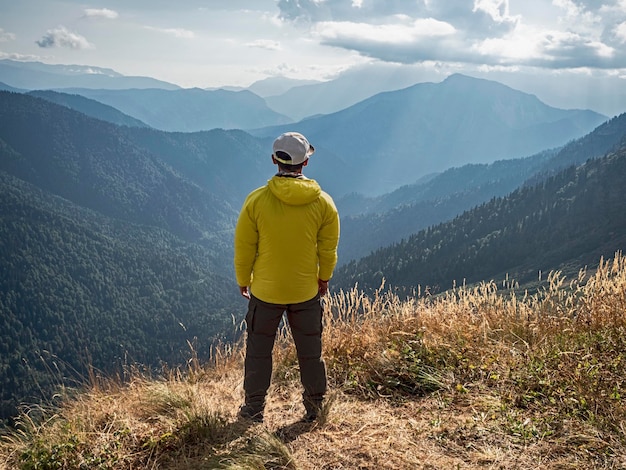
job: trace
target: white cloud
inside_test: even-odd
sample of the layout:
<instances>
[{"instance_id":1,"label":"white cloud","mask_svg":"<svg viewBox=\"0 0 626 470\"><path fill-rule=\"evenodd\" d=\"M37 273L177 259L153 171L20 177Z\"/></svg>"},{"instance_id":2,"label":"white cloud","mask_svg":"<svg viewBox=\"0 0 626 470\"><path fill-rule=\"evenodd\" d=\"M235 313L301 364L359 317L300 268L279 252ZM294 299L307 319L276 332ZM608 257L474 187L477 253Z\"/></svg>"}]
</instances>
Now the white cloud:
<instances>
[{"instance_id":1,"label":"white cloud","mask_svg":"<svg viewBox=\"0 0 626 470\"><path fill-rule=\"evenodd\" d=\"M279 16L284 20L300 22L345 21L361 21L366 22L378 20L400 14L404 14L413 17L421 16L427 13L428 9L425 1L390 0L278 0L277 5L280 11Z\"/></svg>"},{"instance_id":2,"label":"white cloud","mask_svg":"<svg viewBox=\"0 0 626 470\"><path fill-rule=\"evenodd\" d=\"M15 40L16 37L15 34L8 32L4 31L1 27L0 30L0 42L5 42Z\"/></svg>"},{"instance_id":3,"label":"white cloud","mask_svg":"<svg viewBox=\"0 0 626 470\"><path fill-rule=\"evenodd\" d=\"M117 11L104 8L102 9L85 9L85 16L91 18L117 19L119 15Z\"/></svg>"},{"instance_id":4,"label":"white cloud","mask_svg":"<svg viewBox=\"0 0 626 470\"><path fill-rule=\"evenodd\" d=\"M509 0L456 0L452 2L429 0L414 1L350 0L278 0L280 18L302 28L306 27L321 44L356 52L362 56L385 61L409 64L435 61L508 67L529 65L553 69L590 67L606 69L626 67L626 53L623 46L626 41L626 0L552 0L550 9L539 0L527 7L539 13L543 25L524 24L525 17L512 11ZM550 12L550 17L541 16L541 12Z\"/></svg>"},{"instance_id":5,"label":"white cloud","mask_svg":"<svg viewBox=\"0 0 626 470\"><path fill-rule=\"evenodd\" d=\"M0 51L0 59L9 59L19 61L41 61L42 59L40 56L28 54L11 53L7 53Z\"/></svg>"},{"instance_id":6,"label":"white cloud","mask_svg":"<svg viewBox=\"0 0 626 470\"><path fill-rule=\"evenodd\" d=\"M570 17L575 18L579 16L583 11L583 7L577 4L572 0L553 0L552 2L555 6L559 7L564 10L566 17Z\"/></svg>"},{"instance_id":7,"label":"white cloud","mask_svg":"<svg viewBox=\"0 0 626 470\"><path fill-rule=\"evenodd\" d=\"M73 49L90 49L94 47L86 38L76 33L73 33L63 26L59 26L58 28L52 30L48 30L44 36L39 40L35 41L41 48L62 47Z\"/></svg>"},{"instance_id":8,"label":"white cloud","mask_svg":"<svg viewBox=\"0 0 626 470\"><path fill-rule=\"evenodd\" d=\"M181 28L159 28L150 26L146 26L143 28L153 31L169 35L177 38L188 39L192 39L196 37L195 32Z\"/></svg>"},{"instance_id":9,"label":"white cloud","mask_svg":"<svg viewBox=\"0 0 626 470\"><path fill-rule=\"evenodd\" d=\"M482 11L486 13L495 21L499 22L506 21L509 16L509 5L508 0L474 0L473 12Z\"/></svg>"},{"instance_id":10,"label":"white cloud","mask_svg":"<svg viewBox=\"0 0 626 470\"><path fill-rule=\"evenodd\" d=\"M316 33L324 41L330 44L342 41L349 41L372 44L396 44L403 45L416 42L426 38L440 36L448 36L455 33L455 28L449 24L430 18L416 20L407 24L400 23L392 24L377 24L342 22L323 22L318 24L315 29Z\"/></svg>"},{"instance_id":11,"label":"white cloud","mask_svg":"<svg viewBox=\"0 0 626 470\"><path fill-rule=\"evenodd\" d=\"M256 48L271 50L278 51L282 49L281 45L278 41L270 40L260 39L245 44L246 46Z\"/></svg>"},{"instance_id":12,"label":"white cloud","mask_svg":"<svg viewBox=\"0 0 626 470\"><path fill-rule=\"evenodd\" d=\"M616 26L614 31L616 39L622 44L626 43L626 21L625 21Z\"/></svg>"}]
</instances>

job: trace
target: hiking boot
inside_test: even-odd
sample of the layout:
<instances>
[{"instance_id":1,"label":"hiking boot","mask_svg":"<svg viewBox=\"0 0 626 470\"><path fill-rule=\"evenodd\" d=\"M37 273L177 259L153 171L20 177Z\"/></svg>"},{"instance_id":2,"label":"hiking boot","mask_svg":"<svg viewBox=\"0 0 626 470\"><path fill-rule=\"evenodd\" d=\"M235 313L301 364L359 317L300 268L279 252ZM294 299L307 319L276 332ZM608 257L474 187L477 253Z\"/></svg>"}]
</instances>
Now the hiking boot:
<instances>
[{"instance_id":1,"label":"hiking boot","mask_svg":"<svg viewBox=\"0 0 626 470\"><path fill-rule=\"evenodd\" d=\"M249 420L256 423L263 423L263 411L256 409L249 405L244 405L239 409L238 417L245 420Z\"/></svg>"},{"instance_id":2,"label":"hiking boot","mask_svg":"<svg viewBox=\"0 0 626 470\"><path fill-rule=\"evenodd\" d=\"M322 403L319 401L315 401L305 400L304 407L305 405L305 414L301 421L307 423L311 423L317 420L322 410Z\"/></svg>"}]
</instances>

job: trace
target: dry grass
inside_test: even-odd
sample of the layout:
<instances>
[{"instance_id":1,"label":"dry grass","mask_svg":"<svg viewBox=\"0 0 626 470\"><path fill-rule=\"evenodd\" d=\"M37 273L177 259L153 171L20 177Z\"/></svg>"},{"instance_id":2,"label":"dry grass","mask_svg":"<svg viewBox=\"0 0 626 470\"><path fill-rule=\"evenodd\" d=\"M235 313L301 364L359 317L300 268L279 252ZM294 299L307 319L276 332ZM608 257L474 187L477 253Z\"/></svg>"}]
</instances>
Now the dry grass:
<instances>
[{"instance_id":1,"label":"dry grass","mask_svg":"<svg viewBox=\"0 0 626 470\"><path fill-rule=\"evenodd\" d=\"M248 425L234 419L242 396L242 347L217 348L210 366L202 364L193 356L185 370L168 372L156 380L134 372L128 382L93 378L89 387L50 410L33 409L22 414L19 429L3 437L0 447L0 469L408 469L472 468L505 469L625 469L626 461L626 259L619 254L609 262L602 262L592 275L584 272L569 283L558 273L552 273L545 289L532 296L499 289L492 283L454 289L441 296L401 299L383 288L370 298L355 290L334 295L326 301L325 354L332 389L323 419L314 425L297 422L303 412L295 353L288 334L284 331L276 347L275 376L263 425Z\"/></svg>"}]
</instances>

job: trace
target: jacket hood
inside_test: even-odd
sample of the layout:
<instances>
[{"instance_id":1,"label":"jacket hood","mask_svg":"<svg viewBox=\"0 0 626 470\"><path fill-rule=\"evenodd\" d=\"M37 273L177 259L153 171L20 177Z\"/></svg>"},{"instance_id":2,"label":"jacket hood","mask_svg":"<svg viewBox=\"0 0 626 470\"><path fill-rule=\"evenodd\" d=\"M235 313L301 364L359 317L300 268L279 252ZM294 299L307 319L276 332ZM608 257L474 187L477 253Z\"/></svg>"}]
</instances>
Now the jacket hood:
<instances>
[{"instance_id":1,"label":"jacket hood","mask_svg":"<svg viewBox=\"0 0 626 470\"><path fill-rule=\"evenodd\" d=\"M321 194L321 187L314 179L283 177L275 176L268 181L268 187L275 196L283 202L290 205L302 205L307 204L317 199Z\"/></svg>"}]
</instances>

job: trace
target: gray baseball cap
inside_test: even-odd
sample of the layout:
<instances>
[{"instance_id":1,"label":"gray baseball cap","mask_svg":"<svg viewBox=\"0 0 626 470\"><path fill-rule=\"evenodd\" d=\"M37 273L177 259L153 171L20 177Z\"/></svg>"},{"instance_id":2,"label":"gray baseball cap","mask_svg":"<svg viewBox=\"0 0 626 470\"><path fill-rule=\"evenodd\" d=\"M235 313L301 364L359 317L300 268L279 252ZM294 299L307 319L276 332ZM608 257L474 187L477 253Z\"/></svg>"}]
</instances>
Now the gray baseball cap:
<instances>
[{"instance_id":1,"label":"gray baseball cap","mask_svg":"<svg viewBox=\"0 0 626 470\"><path fill-rule=\"evenodd\" d=\"M305 161L314 153L315 149L302 134L295 132L288 132L279 136L273 143L273 155L276 160L282 163L292 165L299 165Z\"/></svg>"}]
</instances>

